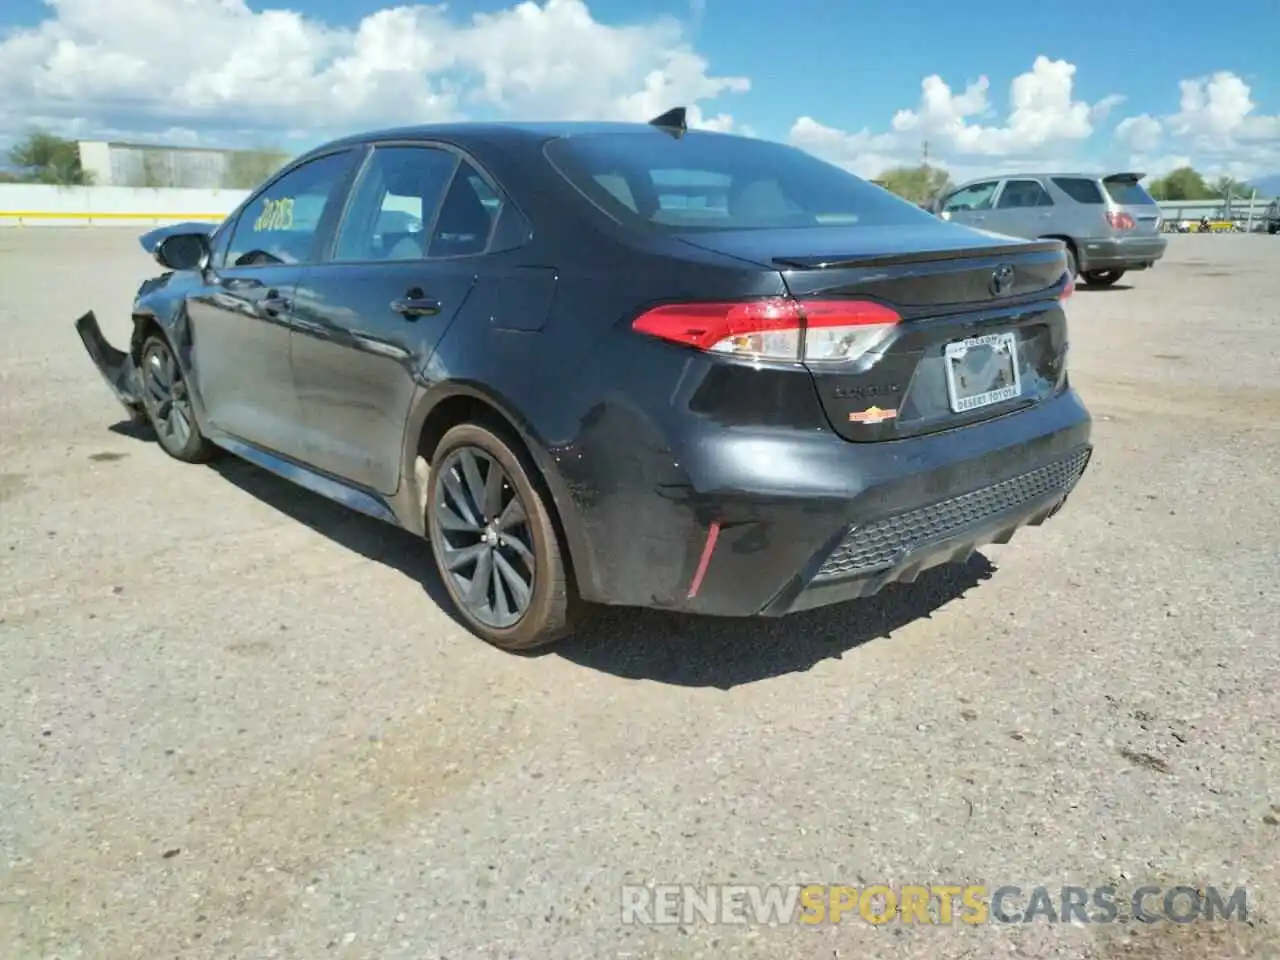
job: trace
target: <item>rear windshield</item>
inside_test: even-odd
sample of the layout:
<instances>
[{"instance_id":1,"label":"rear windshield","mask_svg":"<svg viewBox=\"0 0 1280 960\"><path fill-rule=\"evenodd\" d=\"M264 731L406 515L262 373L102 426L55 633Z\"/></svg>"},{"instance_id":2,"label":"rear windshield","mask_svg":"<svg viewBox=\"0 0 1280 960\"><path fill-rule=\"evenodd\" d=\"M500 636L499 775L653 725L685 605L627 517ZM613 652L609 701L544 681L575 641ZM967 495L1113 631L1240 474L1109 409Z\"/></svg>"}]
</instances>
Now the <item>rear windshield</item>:
<instances>
[{"instance_id":1,"label":"rear windshield","mask_svg":"<svg viewBox=\"0 0 1280 960\"><path fill-rule=\"evenodd\" d=\"M674 232L733 229L762 229L786 227L907 225L935 221L929 213L887 191L799 149L768 141L693 132L677 139L661 132L584 134L553 140L545 153L562 175L588 199L619 221Z\"/></svg>"},{"instance_id":2,"label":"rear windshield","mask_svg":"<svg viewBox=\"0 0 1280 960\"><path fill-rule=\"evenodd\" d=\"M1124 179L1126 180L1103 180L1104 185L1112 200L1116 203L1122 205L1150 205L1156 203L1138 181Z\"/></svg>"}]
</instances>

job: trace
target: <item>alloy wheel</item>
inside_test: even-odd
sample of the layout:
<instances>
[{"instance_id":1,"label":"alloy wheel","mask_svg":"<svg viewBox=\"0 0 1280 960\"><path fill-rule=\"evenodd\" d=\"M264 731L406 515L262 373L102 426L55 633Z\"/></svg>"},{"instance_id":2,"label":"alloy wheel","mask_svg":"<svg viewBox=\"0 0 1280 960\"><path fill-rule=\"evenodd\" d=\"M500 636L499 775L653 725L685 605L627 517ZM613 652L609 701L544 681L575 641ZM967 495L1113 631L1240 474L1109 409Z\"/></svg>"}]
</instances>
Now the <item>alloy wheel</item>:
<instances>
[{"instance_id":1,"label":"alloy wheel","mask_svg":"<svg viewBox=\"0 0 1280 960\"><path fill-rule=\"evenodd\" d=\"M163 443L172 450L180 450L186 447L193 433L194 415L189 392L173 353L168 346L157 342L151 345L144 356L142 367L146 405L154 427Z\"/></svg>"},{"instance_id":2,"label":"alloy wheel","mask_svg":"<svg viewBox=\"0 0 1280 960\"><path fill-rule=\"evenodd\" d=\"M500 462L491 454L475 446L465 446L450 452L437 472L433 501L439 541L436 546L458 600L472 616L490 628L505 629L517 624L529 608L533 594L537 567L529 517L518 491Z\"/></svg>"}]
</instances>

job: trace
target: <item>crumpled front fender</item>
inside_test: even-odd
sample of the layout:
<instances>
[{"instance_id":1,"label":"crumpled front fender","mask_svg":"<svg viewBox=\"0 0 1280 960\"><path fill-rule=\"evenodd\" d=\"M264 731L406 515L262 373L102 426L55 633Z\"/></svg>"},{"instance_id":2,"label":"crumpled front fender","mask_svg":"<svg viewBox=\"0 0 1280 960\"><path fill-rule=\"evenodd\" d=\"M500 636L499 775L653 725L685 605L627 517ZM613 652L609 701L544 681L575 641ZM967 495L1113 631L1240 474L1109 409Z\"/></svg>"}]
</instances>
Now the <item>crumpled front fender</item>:
<instances>
[{"instance_id":1,"label":"crumpled front fender","mask_svg":"<svg viewBox=\"0 0 1280 960\"><path fill-rule=\"evenodd\" d=\"M125 408L134 422L141 423L147 421L142 399L142 385L139 371L131 355L112 346L104 337L93 311L89 311L75 322L76 329L92 361L119 401Z\"/></svg>"}]
</instances>

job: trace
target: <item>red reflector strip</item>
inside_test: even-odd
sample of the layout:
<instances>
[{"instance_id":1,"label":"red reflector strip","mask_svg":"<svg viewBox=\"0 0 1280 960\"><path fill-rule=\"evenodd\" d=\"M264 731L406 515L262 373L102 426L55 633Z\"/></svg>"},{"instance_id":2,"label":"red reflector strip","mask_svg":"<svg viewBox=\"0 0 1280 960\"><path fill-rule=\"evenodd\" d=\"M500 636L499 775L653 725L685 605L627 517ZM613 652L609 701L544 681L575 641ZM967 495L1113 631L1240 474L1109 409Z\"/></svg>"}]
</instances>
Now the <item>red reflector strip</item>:
<instances>
[{"instance_id":1,"label":"red reflector strip","mask_svg":"<svg viewBox=\"0 0 1280 960\"><path fill-rule=\"evenodd\" d=\"M713 521L710 525L702 553L687 595L688 600L694 598L699 590L715 548L721 524L717 521Z\"/></svg>"}]
</instances>

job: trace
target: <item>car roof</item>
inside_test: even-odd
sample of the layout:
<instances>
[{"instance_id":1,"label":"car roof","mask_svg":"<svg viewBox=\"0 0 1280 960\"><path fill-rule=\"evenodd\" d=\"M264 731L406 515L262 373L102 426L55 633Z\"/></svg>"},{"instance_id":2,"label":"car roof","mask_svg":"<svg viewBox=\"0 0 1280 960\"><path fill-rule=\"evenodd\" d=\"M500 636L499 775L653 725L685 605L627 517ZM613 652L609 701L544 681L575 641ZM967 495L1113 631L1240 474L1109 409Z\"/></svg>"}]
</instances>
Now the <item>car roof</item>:
<instances>
[{"instance_id":1,"label":"car roof","mask_svg":"<svg viewBox=\"0 0 1280 960\"><path fill-rule=\"evenodd\" d=\"M536 145L550 140L583 135L616 134L671 136L669 132L648 123L595 121L491 122L470 121L417 125L366 131L324 143L308 151L308 155L343 147L388 140L438 140L462 146L493 146ZM688 130L682 136L704 138L737 136L706 130Z\"/></svg>"},{"instance_id":2,"label":"car roof","mask_svg":"<svg viewBox=\"0 0 1280 960\"><path fill-rule=\"evenodd\" d=\"M1135 177L1140 178L1145 175L1136 172L1120 171L1112 173L1086 172L1048 172L1020 171L1018 172L1008 172L971 178L962 182L959 187L996 180L1019 179L1083 179L1093 181L1099 181L1113 177Z\"/></svg>"}]
</instances>

